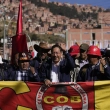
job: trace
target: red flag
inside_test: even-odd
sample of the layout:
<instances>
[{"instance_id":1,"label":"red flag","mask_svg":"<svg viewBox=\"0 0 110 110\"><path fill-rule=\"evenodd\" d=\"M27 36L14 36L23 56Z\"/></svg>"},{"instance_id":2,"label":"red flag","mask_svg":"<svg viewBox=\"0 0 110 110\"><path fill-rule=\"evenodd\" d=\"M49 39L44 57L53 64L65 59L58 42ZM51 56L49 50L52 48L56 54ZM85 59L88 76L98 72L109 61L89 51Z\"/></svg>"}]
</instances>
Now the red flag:
<instances>
[{"instance_id":1,"label":"red flag","mask_svg":"<svg viewBox=\"0 0 110 110\"><path fill-rule=\"evenodd\" d=\"M22 34L24 32L22 31L23 29L22 16L22 0L20 0L19 10L18 14L17 27L16 34Z\"/></svg>"},{"instance_id":2,"label":"red flag","mask_svg":"<svg viewBox=\"0 0 110 110\"><path fill-rule=\"evenodd\" d=\"M17 27L16 34L13 38L12 36L12 56L11 60L13 64L14 62L14 57L16 53L23 52L28 52L27 43L26 39L26 35L24 34L23 33L23 29L22 16L22 0L20 0L19 10L18 14Z\"/></svg>"}]
</instances>

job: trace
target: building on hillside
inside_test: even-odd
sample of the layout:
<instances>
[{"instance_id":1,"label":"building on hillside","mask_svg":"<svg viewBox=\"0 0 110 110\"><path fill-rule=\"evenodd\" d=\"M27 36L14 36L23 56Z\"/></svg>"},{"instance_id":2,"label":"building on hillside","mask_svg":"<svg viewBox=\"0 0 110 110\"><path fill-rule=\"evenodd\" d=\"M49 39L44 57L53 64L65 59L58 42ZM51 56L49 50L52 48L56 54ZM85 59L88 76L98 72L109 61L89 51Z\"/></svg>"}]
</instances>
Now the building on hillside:
<instances>
[{"instance_id":1,"label":"building on hillside","mask_svg":"<svg viewBox=\"0 0 110 110\"><path fill-rule=\"evenodd\" d=\"M102 12L98 14L98 21L101 26L101 28L110 28L110 12Z\"/></svg>"},{"instance_id":2,"label":"building on hillside","mask_svg":"<svg viewBox=\"0 0 110 110\"><path fill-rule=\"evenodd\" d=\"M90 45L96 45L100 48L108 48L110 45L110 31L109 27L107 30L107 28L105 29L101 28L103 29L71 29L67 30L66 35L66 42L68 49L72 44L73 46L76 42L80 45L82 43L88 43Z\"/></svg>"},{"instance_id":3,"label":"building on hillside","mask_svg":"<svg viewBox=\"0 0 110 110\"><path fill-rule=\"evenodd\" d=\"M45 3L49 3L49 0L40 0Z\"/></svg>"}]
</instances>

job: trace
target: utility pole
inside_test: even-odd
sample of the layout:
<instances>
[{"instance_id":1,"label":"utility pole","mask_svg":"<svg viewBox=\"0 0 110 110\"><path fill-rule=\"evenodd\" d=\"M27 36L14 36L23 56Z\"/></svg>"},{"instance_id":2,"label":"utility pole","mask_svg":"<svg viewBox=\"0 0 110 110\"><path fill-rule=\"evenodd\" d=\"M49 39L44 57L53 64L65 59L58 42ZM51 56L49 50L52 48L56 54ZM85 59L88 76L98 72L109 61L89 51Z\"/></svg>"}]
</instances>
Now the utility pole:
<instances>
[{"instance_id":1,"label":"utility pole","mask_svg":"<svg viewBox=\"0 0 110 110\"><path fill-rule=\"evenodd\" d=\"M6 34L5 27L5 20L6 22L5 15L5 7L3 5L4 0L1 1L2 7L4 12L3 12L4 24L3 22L4 27L3 36L3 57L5 60L5 38Z\"/></svg>"},{"instance_id":2,"label":"utility pole","mask_svg":"<svg viewBox=\"0 0 110 110\"><path fill-rule=\"evenodd\" d=\"M66 47L68 50L68 29L66 29L65 34L65 41Z\"/></svg>"},{"instance_id":3,"label":"utility pole","mask_svg":"<svg viewBox=\"0 0 110 110\"><path fill-rule=\"evenodd\" d=\"M103 14L102 14L102 16L101 16L101 40L102 40L102 48L104 48L104 41L103 41L104 39L103 39L103 21L102 21L103 20ZM103 13L103 12L102 12Z\"/></svg>"},{"instance_id":4,"label":"utility pole","mask_svg":"<svg viewBox=\"0 0 110 110\"><path fill-rule=\"evenodd\" d=\"M5 16L5 8L4 11L4 15L3 13L4 19L4 30L3 43L3 57L5 60L5 39L6 35L5 26L5 19L6 21Z\"/></svg>"}]
</instances>

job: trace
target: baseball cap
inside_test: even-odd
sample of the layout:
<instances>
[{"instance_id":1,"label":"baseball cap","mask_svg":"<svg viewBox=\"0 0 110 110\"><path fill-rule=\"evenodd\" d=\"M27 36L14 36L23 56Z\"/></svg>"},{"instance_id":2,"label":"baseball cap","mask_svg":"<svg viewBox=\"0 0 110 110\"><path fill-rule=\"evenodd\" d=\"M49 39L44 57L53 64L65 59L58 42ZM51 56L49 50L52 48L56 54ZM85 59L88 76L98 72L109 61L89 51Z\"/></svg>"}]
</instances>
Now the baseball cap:
<instances>
[{"instance_id":1,"label":"baseball cap","mask_svg":"<svg viewBox=\"0 0 110 110\"><path fill-rule=\"evenodd\" d=\"M85 43L82 43L80 46L80 51L81 49L87 51L89 47L89 45Z\"/></svg>"},{"instance_id":2,"label":"baseball cap","mask_svg":"<svg viewBox=\"0 0 110 110\"><path fill-rule=\"evenodd\" d=\"M68 51L72 57L73 56L76 55L80 52L79 47L78 45L73 45L73 47L72 45Z\"/></svg>"}]
</instances>

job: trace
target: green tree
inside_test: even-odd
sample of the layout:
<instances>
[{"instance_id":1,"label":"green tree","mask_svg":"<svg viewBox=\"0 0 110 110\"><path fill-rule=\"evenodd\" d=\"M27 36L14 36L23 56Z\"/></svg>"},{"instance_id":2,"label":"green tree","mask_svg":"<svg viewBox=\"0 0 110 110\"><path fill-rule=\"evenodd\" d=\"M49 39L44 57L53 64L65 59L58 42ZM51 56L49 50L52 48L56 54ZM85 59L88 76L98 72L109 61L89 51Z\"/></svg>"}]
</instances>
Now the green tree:
<instances>
[{"instance_id":1,"label":"green tree","mask_svg":"<svg viewBox=\"0 0 110 110\"><path fill-rule=\"evenodd\" d=\"M64 38L60 36L56 35L42 34L30 34L31 40L34 41L43 41L51 43L61 42L65 42L65 38Z\"/></svg>"}]
</instances>

